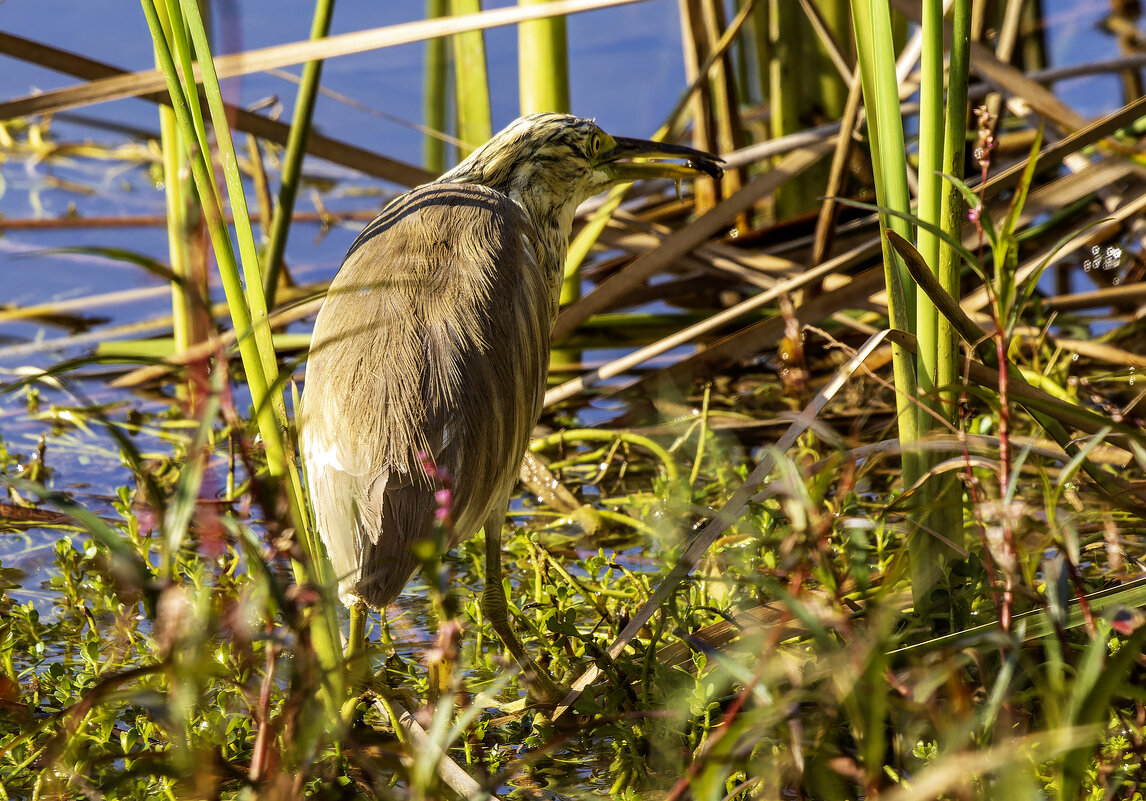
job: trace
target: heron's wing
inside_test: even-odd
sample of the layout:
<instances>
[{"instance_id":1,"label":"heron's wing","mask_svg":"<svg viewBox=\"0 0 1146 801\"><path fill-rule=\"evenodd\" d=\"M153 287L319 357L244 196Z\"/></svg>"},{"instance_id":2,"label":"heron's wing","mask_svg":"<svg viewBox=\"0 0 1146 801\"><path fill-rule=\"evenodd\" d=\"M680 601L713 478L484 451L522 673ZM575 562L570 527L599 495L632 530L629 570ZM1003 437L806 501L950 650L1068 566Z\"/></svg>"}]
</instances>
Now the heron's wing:
<instances>
[{"instance_id":1,"label":"heron's wing","mask_svg":"<svg viewBox=\"0 0 1146 801\"><path fill-rule=\"evenodd\" d=\"M301 436L318 523L335 566L352 583L367 580L361 566L401 575L398 590L415 566L407 557L410 541L428 534L435 521L437 481L426 476L423 465L434 464L453 486L451 515L455 524L455 540L475 532L491 509L505 504L541 403L552 309L548 277L541 271L531 239L536 235L519 208L502 195L476 185L429 184L400 197L364 230L351 248L316 322L300 419Z\"/></svg>"}]
</instances>

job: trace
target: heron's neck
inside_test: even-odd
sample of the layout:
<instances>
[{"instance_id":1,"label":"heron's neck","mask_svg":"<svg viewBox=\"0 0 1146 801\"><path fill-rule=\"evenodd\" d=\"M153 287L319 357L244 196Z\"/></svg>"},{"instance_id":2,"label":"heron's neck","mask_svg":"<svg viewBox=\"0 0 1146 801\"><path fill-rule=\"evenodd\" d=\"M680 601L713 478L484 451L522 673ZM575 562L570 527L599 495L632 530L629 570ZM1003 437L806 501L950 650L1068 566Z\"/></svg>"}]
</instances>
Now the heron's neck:
<instances>
[{"instance_id":1,"label":"heron's neck","mask_svg":"<svg viewBox=\"0 0 1146 801\"><path fill-rule=\"evenodd\" d=\"M537 238L536 245L540 250L538 255L554 292L559 294L574 215L581 198L569 197L569 188L546 187L530 180L530 176L520 176L509 188L507 196L523 210L533 226Z\"/></svg>"},{"instance_id":2,"label":"heron's neck","mask_svg":"<svg viewBox=\"0 0 1146 801\"><path fill-rule=\"evenodd\" d=\"M547 269L563 270L564 263L570 237L575 207L571 204L557 205L529 202L535 197L531 194L511 191L508 197L525 211L526 215L533 225L544 253L543 259Z\"/></svg>"},{"instance_id":3,"label":"heron's neck","mask_svg":"<svg viewBox=\"0 0 1146 801\"><path fill-rule=\"evenodd\" d=\"M504 194L522 209L531 223L536 235L533 244L554 295L554 304L559 293L564 271L564 265L576 207L583 201L582 177L576 173L563 170L550 162L514 164L512 169L492 169L478 158L480 151L438 180L465 183L477 183Z\"/></svg>"}]
</instances>

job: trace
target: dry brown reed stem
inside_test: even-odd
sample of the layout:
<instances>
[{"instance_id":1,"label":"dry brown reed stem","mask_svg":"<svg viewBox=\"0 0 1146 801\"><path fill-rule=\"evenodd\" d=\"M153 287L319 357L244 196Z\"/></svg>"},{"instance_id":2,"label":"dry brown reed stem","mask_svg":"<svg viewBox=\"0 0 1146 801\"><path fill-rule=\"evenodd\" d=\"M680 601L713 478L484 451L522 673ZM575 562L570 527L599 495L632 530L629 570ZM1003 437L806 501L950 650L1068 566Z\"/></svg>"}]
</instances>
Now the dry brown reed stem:
<instances>
[{"instance_id":1,"label":"dry brown reed stem","mask_svg":"<svg viewBox=\"0 0 1146 801\"><path fill-rule=\"evenodd\" d=\"M1094 120L1065 137L1044 147L1037 157L1040 171L1061 162L1069 155L1080 151L1110 136L1120 129L1130 125L1146 113L1146 97L1143 97L1103 117ZM984 187L984 198L990 198L1005 190L1013 187L1019 181L1026 164L1021 162L993 175Z\"/></svg>"},{"instance_id":2,"label":"dry brown reed stem","mask_svg":"<svg viewBox=\"0 0 1146 801\"><path fill-rule=\"evenodd\" d=\"M407 186L412 186L432 180L435 176L418 167L312 132L307 145L309 154L381 179ZM94 82L104 79L125 79L134 75L106 64L0 31L0 52L33 63L41 63L41 59L49 60L52 69ZM225 105L231 126L235 129L286 146L290 126L234 106ZM27 115L18 112L23 99L0 104L0 120ZM170 104L166 91L140 93L141 98L157 103ZM39 113L52 113L58 109L47 109Z\"/></svg>"},{"instance_id":3,"label":"dry brown reed stem","mask_svg":"<svg viewBox=\"0 0 1146 801\"><path fill-rule=\"evenodd\" d=\"M676 347L693 341L705 334L720 328L755 310L767 305L783 296L819 282L828 275L837 271L843 263L849 261L852 253L814 268L787 280L776 282L770 289L750 297L738 304L643 348L637 350L547 392L544 401L546 407L575 396L588 387L626 372L637 365Z\"/></svg>"},{"instance_id":4,"label":"dry brown reed stem","mask_svg":"<svg viewBox=\"0 0 1146 801\"><path fill-rule=\"evenodd\" d=\"M705 347L669 366L642 376L621 391L635 404L624 419L632 419L641 415L649 398L657 396L658 388L687 386L696 377L710 374L730 364L771 348L783 336L785 321L781 314L752 324ZM866 308L869 302L868 298L883 288L883 268L871 268L854 277L843 286L805 300L796 309L797 316L804 322L822 321L843 309ZM847 259L847 263L871 258L879 253L878 242L874 240L831 261L834 265L838 259Z\"/></svg>"},{"instance_id":5,"label":"dry brown reed stem","mask_svg":"<svg viewBox=\"0 0 1146 801\"><path fill-rule=\"evenodd\" d=\"M853 136L858 120L862 99L862 87L858 67L850 78L848 98L840 125L841 134L837 139L835 152L833 156L824 198L817 218L812 251L812 264L819 264L829 256L836 225L838 206L836 197L840 194L852 150Z\"/></svg>"},{"instance_id":6,"label":"dry brown reed stem","mask_svg":"<svg viewBox=\"0 0 1146 801\"><path fill-rule=\"evenodd\" d=\"M171 330L173 323L171 315L165 315L148 320L100 329L80 334L44 340L21 343L0 347L0 359L7 359L71 347L97 345L105 341L135 336L148 335Z\"/></svg>"},{"instance_id":7,"label":"dry brown reed stem","mask_svg":"<svg viewBox=\"0 0 1146 801\"><path fill-rule=\"evenodd\" d=\"M1015 0L1008 0L1005 6L1003 16L1003 22L997 35L995 55L1003 64L1011 64L1019 32L1023 2ZM990 129L992 135L996 134L999 115L1002 105L1002 97L997 93L992 93L986 98L985 103L988 112L991 116Z\"/></svg>"},{"instance_id":8,"label":"dry brown reed stem","mask_svg":"<svg viewBox=\"0 0 1146 801\"><path fill-rule=\"evenodd\" d=\"M16 306L0 307L0 322L5 322L40 317L58 316L80 311L88 311L92 309L159 298L165 298L171 293L167 286L158 286L102 293L46 303L20 307Z\"/></svg>"},{"instance_id":9,"label":"dry brown reed stem","mask_svg":"<svg viewBox=\"0 0 1146 801\"><path fill-rule=\"evenodd\" d=\"M141 215L143 216L26 218L0 218L0 231L11 230L43 230L109 228L160 227L165 225L166 217L158 215ZM294 223L326 223L334 216L340 221L355 221L368 222L378 215L377 209L358 211L340 211L337 215L332 215L328 212L297 212L291 217ZM250 221L261 223L265 218L260 214L251 214ZM233 216L226 215L227 223L233 223Z\"/></svg>"},{"instance_id":10,"label":"dry brown reed stem","mask_svg":"<svg viewBox=\"0 0 1146 801\"><path fill-rule=\"evenodd\" d=\"M666 116L668 131L665 140L675 140L683 131L690 117L686 117L683 112L689 105L693 104L696 98L706 84L708 74L718 60L723 59L728 51L738 39L741 30L750 18L751 12L759 0L749 0L741 8L730 24L722 33L719 40L708 54L705 60L697 69L695 79L691 80L686 90L682 93L673 109ZM682 29L682 37L688 32ZM686 46L686 58L689 51Z\"/></svg>"},{"instance_id":11,"label":"dry brown reed stem","mask_svg":"<svg viewBox=\"0 0 1146 801\"><path fill-rule=\"evenodd\" d=\"M698 0L682 0L679 4L680 14L681 41L686 80L691 85L698 87L694 93L690 93L689 105L692 124L691 146L706 152L717 152L712 105L712 85L708 78L709 71L700 71L700 62L704 59L705 41L702 16L699 12ZM694 185L694 196L698 210L707 210L715 205L717 198L715 186L711 180L697 180Z\"/></svg>"},{"instance_id":12,"label":"dry brown reed stem","mask_svg":"<svg viewBox=\"0 0 1146 801\"><path fill-rule=\"evenodd\" d=\"M716 153L733 152L744 144L743 126L740 119L740 106L728 49L722 49L721 38L728 27L725 23L723 3L716 0L698 0L700 6L702 37L698 55L706 55L705 61L712 60L707 72L712 93L712 108L715 137ZM742 176L739 170L726 168L719 182L719 196L726 197L735 193L742 186ZM748 214L739 214L735 222L736 229L743 231L748 228ZM738 11L738 19L746 20L756 0L751 0ZM708 182L698 180L698 186Z\"/></svg>"},{"instance_id":13,"label":"dry brown reed stem","mask_svg":"<svg viewBox=\"0 0 1146 801\"><path fill-rule=\"evenodd\" d=\"M1101 288L1091 291L1056 295L1045 298L1042 303L1045 308L1054 311L1073 311L1123 305L1146 303L1146 284L1138 283Z\"/></svg>"},{"instance_id":14,"label":"dry brown reed stem","mask_svg":"<svg viewBox=\"0 0 1146 801\"><path fill-rule=\"evenodd\" d=\"M413 748L414 753L430 752L437 758L437 771L439 778L461 798L465 799L488 798L492 801L500 801L498 796L484 789L452 759L418 722L415 716L394 699L389 699L388 703L398 715L398 719L392 722L401 729ZM382 701L375 701L375 707L385 720L391 715Z\"/></svg>"},{"instance_id":15,"label":"dry brown reed stem","mask_svg":"<svg viewBox=\"0 0 1146 801\"><path fill-rule=\"evenodd\" d=\"M738 277L761 286L770 287L782 277L792 275L803 270L805 265L786 258L766 253L756 253L722 244L718 241L712 241L698 247L691 252L690 258L701 263L707 268ZM638 253L657 247L673 232L671 228L642 220L618 208L609 224L602 232L599 241L615 247Z\"/></svg>"},{"instance_id":16,"label":"dry brown reed stem","mask_svg":"<svg viewBox=\"0 0 1146 801\"><path fill-rule=\"evenodd\" d=\"M137 386L163 377L174 367L191 364L216 352L225 351L233 347L236 341L236 335L233 329L211 337L182 351L172 354L163 360L163 364L149 365L133 370L110 382L110 386L121 388ZM311 317L317 313L323 302L324 295L320 295L286 307L280 307L269 316L269 323L274 329Z\"/></svg>"},{"instance_id":17,"label":"dry brown reed stem","mask_svg":"<svg viewBox=\"0 0 1146 801\"><path fill-rule=\"evenodd\" d=\"M1114 366L1138 368L1146 368L1146 355L1134 353L1118 347L1090 340L1080 340L1068 338L1049 337L1050 342L1056 346L1068 352L1096 360Z\"/></svg>"},{"instance_id":18,"label":"dry brown reed stem","mask_svg":"<svg viewBox=\"0 0 1146 801\"><path fill-rule=\"evenodd\" d=\"M664 269L683 254L690 252L726 229L738 215L810 166L834 146L833 140L829 139L789 154L772 170L759 176L690 224L674 232L657 248L644 254L582 298L565 308L559 316L553 334L554 341L562 340L591 315L624 302L625 296L652 276Z\"/></svg>"},{"instance_id":19,"label":"dry brown reed stem","mask_svg":"<svg viewBox=\"0 0 1146 801\"><path fill-rule=\"evenodd\" d=\"M967 434L932 434L912 446L929 452L960 454L965 448L970 453L983 456L997 456L1001 438L994 436ZM904 446L897 440L889 439L852 448L818 461L808 467L809 475L827 467L833 459L855 460L866 459L876 455L896 455L902 452ZM1067 462L1073 457L1051 440L1011 434L1010 439L1012 444L1024 449L1029 449L1030 454L1063 463ZM1088 453L1088 458L1095 462L1120 467L1127 465L1133 456L1129 451L1115 446L1103 445L1095 448Z\"/></svg>"},{"instance_id":20,"label":"dry brown reed stem","mask_svg":"<svg viewBox=\"0 0 1146 801\"><path fill-rule=\"evenodd\" d=\"M701 375L770 346L782 334L782 320L761 321L706 347L674 365L641 377L626 390L644 391L662 381L682 387L694 376ZM1093 192L1097 187L1127 174L1132 169L1122 162L1108 161L1098 164L1086 173L1066 176L1031 193L1021 221L1028 221L1037 215L1073 202ZM879 290L880 283L872 273L865 273L847 286L806 302L797 309L803 322L816 322L845 309L867 304L868 297ZM879 244L873 241L834 262L840 270L855 264L861 253L874 254ZM1089 126L1088 130L1096 139L1112 130L1116 120L1108 119ZM980 289L965 300L964 308L980 309L986 302L986 292ZM1071 150L1060 142L1043 150L1049 161ZM1116 211L1115 219L1125 219L1141 207L1138 202ZM1006 183L1011 173L1007 170L989 184L988 191ZM1068 247L1076 248L1086 243L1091 233L1072 240ZM1024 267L1024 276L1034 270L1042 258L1035 258ZM1089 137L1080 131L1074 142L1078 148ZM1124 122L1126 113L1111 115Z\"/></svg>"},{"instance_id":21,"label":"dry brown reed stem","mask_svg":"<svg viewBox=\"0 0 1146 801\"><path fill-rule=\"evenodd\" d=\"M511 25L527 20L572 14L631 3L639 0L557 0L542 6L504 8L473 14L407 23L281 45L219 57L214 60L217 77L221 79L304 63L309 61L326 59L466 32ZM0 104L0 119L55 112L70 108L165 91L166 81L157 69L94 80L81 86L52 91Z\"/></svg>"},{"instance_id":22,"label":"dry brown reed stem","mask_svg":"<svg viewBox=\"0 0 1146 801\"><path fill-rule=\"evenodd\" d=\"M172 319L171 315L162 315L151 319L122 325L103 328L81 334L0 347L0 359L22 356L70 347L90 345L127 337L171 331ZM272 325L284 325L314 314L321 303L321 296L308 300L311 305L300 304L281 307L269 317ZM314 295L317 290L313 287L293 287L288 294L288 298L298 299ZM191 361L204 355L192 347L184 355L175 354L169 359ZM210 311L213 320L226 312L223 304L215 304ZM218 339L225 344L233 343L235 335L229 330ZM170 291L164 286L164 292Z\"/></svg>"}]
</instances>

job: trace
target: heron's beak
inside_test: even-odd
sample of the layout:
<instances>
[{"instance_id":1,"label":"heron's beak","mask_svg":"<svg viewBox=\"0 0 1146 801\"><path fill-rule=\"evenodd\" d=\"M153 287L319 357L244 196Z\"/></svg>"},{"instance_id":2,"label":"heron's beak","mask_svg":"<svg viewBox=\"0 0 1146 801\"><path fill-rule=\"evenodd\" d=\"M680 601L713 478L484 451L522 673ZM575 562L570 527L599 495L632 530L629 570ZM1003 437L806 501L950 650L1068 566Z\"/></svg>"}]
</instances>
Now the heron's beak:
<instances>
[{"instance_id":1,"label":"heron's beak","mask_svg":"<svg viewBox=\"0 0 1146 801\"><path fill-rule=\"evenodd\" d=\"M625 181L654 178L686 179L704 174L718 180L724 173L719 164L723 159L689 147L621 137L614 137L615 146L601 154L601 161L609 166L618 180ZM685 164L662 161L658 159L685 159ZM635 158L654 160L630 161Z\"/></svg>"}]
</instances>

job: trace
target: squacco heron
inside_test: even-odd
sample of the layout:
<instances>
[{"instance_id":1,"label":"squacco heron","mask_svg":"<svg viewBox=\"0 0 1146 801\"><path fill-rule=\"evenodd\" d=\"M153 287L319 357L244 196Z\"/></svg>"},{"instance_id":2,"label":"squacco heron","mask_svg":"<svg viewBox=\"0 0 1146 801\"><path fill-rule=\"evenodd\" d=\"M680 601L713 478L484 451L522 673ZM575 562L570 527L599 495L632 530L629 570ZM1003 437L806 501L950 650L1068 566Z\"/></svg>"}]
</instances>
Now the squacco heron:
<instances>
[{"instance_id":1,"label":"squacco heron","mask_svg":"<svg viewBox=\"0 0 1146 801\"><path fill-rule=\"evenodd\" d=\"M339 581L340 598L353 610L349 649L360 649L365 607L382 610L398 596L419 564L411 545L432 535L441 515L441 475L451 481L449 548L484 528L486 547L482 611L522 669L533 676L534 695L554 703L559 688L525 651L510 622L501 579L501 535L510 497L531 432L540 417L554 320L574 213L579 203L615 183L650 177L685 178L722 174L714 156L686 147L609 136L590 119L558 114L537 114L516 120L443 177L394 199L361 233L350 247L315 323L300 414L300 440L317 527ZM634 159L679 159L685 163Z\"/></svg>"}]
</instances>

